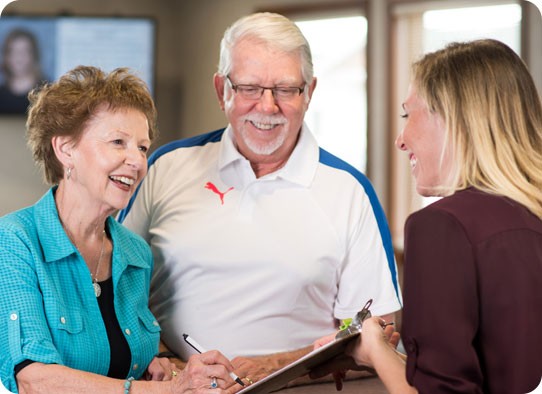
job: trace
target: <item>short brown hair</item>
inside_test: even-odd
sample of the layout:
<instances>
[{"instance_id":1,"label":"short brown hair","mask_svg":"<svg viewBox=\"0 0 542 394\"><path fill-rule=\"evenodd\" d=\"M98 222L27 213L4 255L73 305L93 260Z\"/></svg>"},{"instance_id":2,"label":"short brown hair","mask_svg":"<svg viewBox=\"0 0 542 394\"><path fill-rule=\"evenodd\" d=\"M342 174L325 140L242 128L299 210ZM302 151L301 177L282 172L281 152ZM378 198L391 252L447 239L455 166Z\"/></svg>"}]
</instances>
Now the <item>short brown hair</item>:
<instances>
[{"instance_id":1,"label":"short brown hair","mask_svg":"<svg viewBox=\"0 0 542 394\"><path fill-rule=\"evenodd\" d=\"M83 131L88 121L100 110L104 108L114 111L128 108L141 111L147 117L149 128L149 137L151 141L157 136L157 113L153 100L145 83L126 68L118 68L107 74L98 68L89 66L79 66L65 74L56 82L46 84L31 91L28 96L30 104L26 126L28 143L36 163L43 168L45 181L50 184L57 184L63 178L64 172L63 166L57 158L52 147L52 138L56 136L71 136L76 144L80 139Z\"/></svg>"}]
</instances>

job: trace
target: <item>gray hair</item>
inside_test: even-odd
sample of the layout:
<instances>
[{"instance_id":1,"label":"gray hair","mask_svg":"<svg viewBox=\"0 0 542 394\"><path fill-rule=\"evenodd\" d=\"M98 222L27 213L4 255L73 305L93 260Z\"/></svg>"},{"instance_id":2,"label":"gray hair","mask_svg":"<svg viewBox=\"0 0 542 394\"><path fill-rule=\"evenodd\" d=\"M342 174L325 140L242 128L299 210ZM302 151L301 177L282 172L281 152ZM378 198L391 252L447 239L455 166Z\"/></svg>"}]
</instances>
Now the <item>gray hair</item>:
<instances>
[{"instance_id":1,"label":"gray hair","mask_svg":"<svg viewBox=\"0 0 542 394\"><path fill-rule=\"evenodd\" d=\"M296 24L284 16L274 13L256 13L239 19L226 30L221 43L218 73L225 76L228 75L232 67L232 49L242 40L248 38L258 40L272 48L289 53L299 53L301 58L301 72L305 83L310 84L313 79L313 71L312 56L309 44Z\"/></svg>"}]
</instances>

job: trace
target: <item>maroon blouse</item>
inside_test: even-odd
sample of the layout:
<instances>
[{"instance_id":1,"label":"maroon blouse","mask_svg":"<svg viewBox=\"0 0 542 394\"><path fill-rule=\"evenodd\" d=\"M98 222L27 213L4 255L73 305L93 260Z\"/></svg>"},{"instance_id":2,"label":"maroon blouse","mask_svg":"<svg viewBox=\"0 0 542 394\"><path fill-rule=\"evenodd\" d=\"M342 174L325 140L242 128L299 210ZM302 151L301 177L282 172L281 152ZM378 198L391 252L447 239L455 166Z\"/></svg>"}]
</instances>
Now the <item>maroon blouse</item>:
<instances>
[{"instance_id":1,"label":"maroon blouse","mask_svg":"<svg viewBox=\"0 0 542 394\"><path fill-rule=\"evenodd\" d=\"M402 336L407 355L407 381L422 393L432 394L447 393L461 393L524 394L532 391L539 385L542 375L542 221L518 203L504 197L491 195L471 188L442 199L410 216L405 227L404 302Z\"/></svg>"}]
</instances>

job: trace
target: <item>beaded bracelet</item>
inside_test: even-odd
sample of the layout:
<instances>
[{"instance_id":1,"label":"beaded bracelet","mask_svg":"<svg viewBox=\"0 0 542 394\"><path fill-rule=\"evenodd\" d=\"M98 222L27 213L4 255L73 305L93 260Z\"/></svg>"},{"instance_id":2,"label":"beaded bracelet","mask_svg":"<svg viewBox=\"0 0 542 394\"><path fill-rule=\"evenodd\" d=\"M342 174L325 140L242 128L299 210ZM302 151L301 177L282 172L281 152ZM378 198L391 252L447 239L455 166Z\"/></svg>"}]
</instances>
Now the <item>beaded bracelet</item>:
<instances>
[{"instance_id":1,"label":"beaded bracelet","mask_svg":"<svg viewBox=\"0 0 542 394\"><path fill-rule=\"evenodd\" d=\"M124 394L128 394L130 393L130 389L132 384L132 382L134 379L133 377L129 377L124 383Z\"/></svg>"}]
</instances>

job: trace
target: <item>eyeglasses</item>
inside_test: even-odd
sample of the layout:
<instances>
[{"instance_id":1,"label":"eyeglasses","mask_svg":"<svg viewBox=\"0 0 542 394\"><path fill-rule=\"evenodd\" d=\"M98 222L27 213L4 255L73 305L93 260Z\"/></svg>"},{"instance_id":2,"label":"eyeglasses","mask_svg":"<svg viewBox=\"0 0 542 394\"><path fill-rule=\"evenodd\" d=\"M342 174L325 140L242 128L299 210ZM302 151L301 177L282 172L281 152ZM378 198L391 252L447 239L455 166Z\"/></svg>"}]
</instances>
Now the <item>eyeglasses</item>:
<instances>
[{"instance_id":1,"label":"eyeglasses","mask_svg":"<svg viewBox=\"0 0 542 394\"><path fill-rule=\"evenodd\" d=\"M304 84L300 87L280 86L270 87L265 87L257 85L245 84L234 84L231 80L229 76L226 77L234 91L244 99L249 100L256 100L261 98L265 90L271 90L273 97L278 101L287 101L293 99L293 98L302 94L306 85Z\"/></svg>"}]
</instances>

